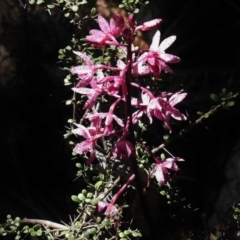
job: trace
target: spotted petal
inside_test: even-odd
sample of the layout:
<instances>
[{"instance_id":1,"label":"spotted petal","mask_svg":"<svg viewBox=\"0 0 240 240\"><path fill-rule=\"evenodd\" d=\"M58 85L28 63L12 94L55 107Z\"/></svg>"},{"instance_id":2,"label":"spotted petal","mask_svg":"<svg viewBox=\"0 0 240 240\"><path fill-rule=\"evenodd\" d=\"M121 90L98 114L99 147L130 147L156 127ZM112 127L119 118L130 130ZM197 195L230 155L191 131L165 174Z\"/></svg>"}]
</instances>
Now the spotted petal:
<instances>
[{"instance_id":1,"label":"spotted petal","mask_svg":"<svg viewBox=\"0 0 240 240\"><path fill-rule=\"evenodd\" d=\"M159 47L160 52L161 51L165 51L168 47L172 45L172 43L176 40L176 36L173 36L169 37L163 40Z\"/></svg>"}]
</instances>

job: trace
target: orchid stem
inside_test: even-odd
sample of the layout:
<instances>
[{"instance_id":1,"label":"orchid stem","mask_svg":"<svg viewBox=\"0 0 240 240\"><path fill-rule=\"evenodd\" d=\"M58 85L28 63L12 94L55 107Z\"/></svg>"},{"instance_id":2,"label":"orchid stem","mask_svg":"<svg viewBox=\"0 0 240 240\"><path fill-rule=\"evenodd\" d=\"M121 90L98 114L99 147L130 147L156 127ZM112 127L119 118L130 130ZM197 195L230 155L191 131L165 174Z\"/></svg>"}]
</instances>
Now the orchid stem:
<instances>
[{"instance_id":1,"label":"orchid stem","mask_svg":"<svg viewBox=\"0 0 240 240\"><path fill-rule=\"evenodd\" d=\"M126 86L127 90L125 98L126 99L125 110L125 118L126 122L129 121L128 138L127 140L131 142L135 148L136 144L136 143L134 135L134 130L132 121L132 117L131 96L131 85L132 73L131 75L132 67L132 56L131 45L131 41L128 41L127 50L127 69L125 77ZM130 159L131 171L135 176L135 185L137 193L140 203L143 214L145 216L145 220L148 227L148 234L150 235L150 239L157 239L157 237L153 222L145 198L143 191L143 187L141 183L140 178L138 171L138 167L137 160L135 154L134 156L132 155Z\"/></svg>"}]
</instances>

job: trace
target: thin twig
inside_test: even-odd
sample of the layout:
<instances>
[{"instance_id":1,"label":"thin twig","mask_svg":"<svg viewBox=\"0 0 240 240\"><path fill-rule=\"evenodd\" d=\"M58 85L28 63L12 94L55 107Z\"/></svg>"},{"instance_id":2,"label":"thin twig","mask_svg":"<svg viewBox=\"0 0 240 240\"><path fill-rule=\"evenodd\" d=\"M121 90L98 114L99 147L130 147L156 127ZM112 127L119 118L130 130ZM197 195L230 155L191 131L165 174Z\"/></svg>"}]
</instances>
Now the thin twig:
<instances>
[{"instance_id":1,"label":"thin twig","mask_svg":"<svg viewBox=\"0 0 240 240\"><path fill-rule=\"evenodd\" d=\"M61 224L46 220L36 219L29 219L25 218L25 219L20 220L20 224L30 224L32 225L39 224L45 227L54 229L63 230L69 230L69 227Z\"/></svg>"},{"instance_id":2,"label":"thin twig","mask_svg":"<svg viewBox=\"0 0 240 240\"><path fill-rule=\"evenodd\" d=\"M187 133L194 128L204 120L206 115L210 116L214 114L221 109L224 108L224 104L222 103L214 107L206 113L204 114L187 127L179 132L178 134L174 136L170 139L168 140L164 143L160 145L152 150L152 153L155 153L166 147L166 145L180 137L185 135ZM238 92L234 94L232 98L234 99L238 97L240 93L240 92Z\"/></svg>"}]
</instances>

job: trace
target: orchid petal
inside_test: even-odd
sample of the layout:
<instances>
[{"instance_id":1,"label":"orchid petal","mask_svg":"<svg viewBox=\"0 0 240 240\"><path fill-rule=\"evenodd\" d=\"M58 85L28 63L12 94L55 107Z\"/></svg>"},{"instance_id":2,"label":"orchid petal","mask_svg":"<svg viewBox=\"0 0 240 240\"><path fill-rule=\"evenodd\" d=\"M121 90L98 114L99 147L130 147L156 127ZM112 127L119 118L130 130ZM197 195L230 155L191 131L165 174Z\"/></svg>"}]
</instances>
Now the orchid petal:
<instances>
[{"instance_id":1,"label":"orchid petal","mask_svg":"<svg viewBox=\"0 0 240 240\"><path fill-rule=\"evenodd\" d=\"M87 140L85 141L84 141L80 143L79 143L74 147L73 151L79 154L85 153L89 152L92 148L92 144L91 141Z\"/></svg>"},{"instance_id":2,"label":"orchid petal","mask_svg":"<svg viewBox=\"0 0 240 240\"><path fill-rule=\"evenodd\" d=\"M150 46L149 50L157 50L159 46L160 38L160 34L161 36L160 31L157 31L153 37L152 42Z\"/></svg>"},{"instance_id":3,"label":"orchid petal","mask_svg":"<svg viewBox=\"0 0 240 240\"><path fill-rule=\"evenodd\" d=\"M88 129L84 126L80 124L75 124L78 128L72 130L72 133L75 134L82 136L86 139L90 139L91 137L91 136Z\"/></svg>"},{"instance_id":4,"label":"orchid petal","mask_svg":"<svg viewBox=\"0 0 240 240\"><path fill-rule=\"evenodd\" d=\"M88 65L93 66L94 65L91 59L84 53L76 51L73 51L76 55L80 56Z\"/></svg>"},{"instance_id":5,"label":"orchid petal","mask_svg":"<svg viewBox=\"0 0 240 240\"><path fill-rule=\"evenodd\" d=\"M98 17L98 21L100 29L105 33L109 33L111 30L109 25L105 18L103 18L100 14Z\"/></svg>"},{"instance_id":6,"label":"orchid petal","mask_svg":"<svg viewBox=\"0 0 240 240\"><path fill-rule=\"evenodd\" d=\"M187 95L187 93L181 93L182 91L182 90L172 95L169 100L170 104L173 106L182 101Z\"/></svg>"},{"instance_id":7,"label":"orchid petal","mask_svg":"<svg viewBox=\"0 0 240 240\"><path fill-rule=\"evenodd\" d=\"M115 115L113 115L114 120L118 123L118 126L119 124L122 128L124 125L124 124L122 120Z\"/></svg>"},{"instance_id":8,"label":"orchid petal","mask_svg":"<svg viewBox=\"0 0 240 240\"><path fill-rule=\"evenodd\" d=\"M161 55L160 53L160 58L166 62L169 63L177 63L181 61L182 60L178 57L170 54L162 53Z\"/></svg>"},{"instance_id":9,"label":"orchid petal","mask_svg":"<svg viewBox=\"0 0 240 240\"><path fill-rule=\"evenodd\" d=\"M92 89L83 87L77 88L75 87L71 89L73 90L73 91L80 94L93 94L95 91Z\"/></svg>"},{"instance_id":10,"label":"orchid petal","mask_svg":"<svg viewBox=\"0 0 240 240\"><path fill-rule=\"evenodd\" d=\"M171 36L163 40L159 47L160 52L161 51L165 51L168 47L172 45L172 43L176 40L176 36Z\"/></svg>"}]
</instances>

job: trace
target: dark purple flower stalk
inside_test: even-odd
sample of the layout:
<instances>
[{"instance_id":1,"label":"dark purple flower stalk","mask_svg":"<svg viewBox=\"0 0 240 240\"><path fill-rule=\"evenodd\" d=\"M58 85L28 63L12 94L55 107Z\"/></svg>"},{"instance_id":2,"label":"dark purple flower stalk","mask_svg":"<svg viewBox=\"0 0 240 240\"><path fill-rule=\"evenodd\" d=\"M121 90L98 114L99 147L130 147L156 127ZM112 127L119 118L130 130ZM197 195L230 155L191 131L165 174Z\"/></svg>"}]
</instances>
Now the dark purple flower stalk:
<instances>
[{"instance_id":1,"label":"dark purple flower stalk","mask_svg":"<svg viewBox=\"0 0 240 240\"><path fill-rule=\"evenodd\" d=\"M133 173L128 180L118 191L114 196L110 202L108 203L103 201L99 201L98 206L98 212L100 212L104 211L104 216L105 214L108 218L109 217L114 220L114 223L115 227L119 226L120 224L121 223L119 218L120 214L117 217L118 211L118 210L115 206L115 204L117 200L123 193L126 189L129 184L135 179L135 175Z\"/></svg>"}]
</instances>

